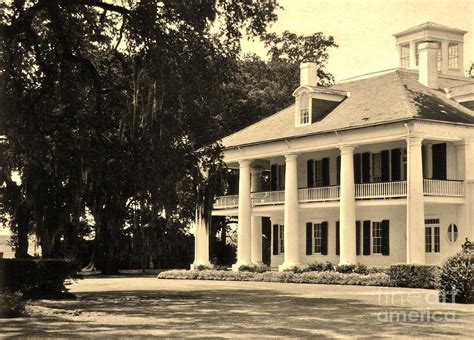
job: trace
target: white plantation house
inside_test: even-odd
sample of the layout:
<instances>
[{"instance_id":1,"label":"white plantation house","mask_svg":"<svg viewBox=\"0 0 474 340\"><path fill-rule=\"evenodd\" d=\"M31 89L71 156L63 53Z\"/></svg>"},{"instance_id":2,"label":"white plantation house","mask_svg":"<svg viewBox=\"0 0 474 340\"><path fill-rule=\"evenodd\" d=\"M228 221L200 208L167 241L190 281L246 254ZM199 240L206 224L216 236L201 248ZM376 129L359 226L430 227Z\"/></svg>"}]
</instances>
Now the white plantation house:
<instances>
[{"instance_id":1,"label":"white plantation house","mask_svg":"<svg viewBox=\"0 0 474 340\"><path fill-rule=\"evenodd\" d=\"M262 263L262 216L271 220L271 266L281 270L295 265L326 261L342 264L361 264L382 266L396 263L435 264L459 250L465 240L474 237L474 80L463 77L463 37L467 32L431 23L426 23L394 35L399 52L400 68L353 78L327 88L317 86L316 64L302 63L300 85L294 92L295 104L223 139L224 161L229 168L239 169L238 195L228 195L217 198L212 214L220 216L234 216L238 218L238 258L236 266ZM195 265L209 264L209 234L205 225L200 219L196 225ZM271 190L262 191L261 185L262 171L271 171Z\"/></svg>"}]
</instances>

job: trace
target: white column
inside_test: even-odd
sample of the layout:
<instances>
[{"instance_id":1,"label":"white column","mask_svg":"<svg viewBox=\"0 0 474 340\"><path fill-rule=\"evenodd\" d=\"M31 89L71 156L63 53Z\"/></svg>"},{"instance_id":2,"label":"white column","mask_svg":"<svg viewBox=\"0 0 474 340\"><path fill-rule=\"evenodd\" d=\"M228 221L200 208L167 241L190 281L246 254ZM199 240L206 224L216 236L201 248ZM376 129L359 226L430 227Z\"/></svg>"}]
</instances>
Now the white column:
<instances>
[{"instance_id":1,"label":"white column","mask_svg":"<svg viewBox=\"0 0 474 340\"><path fill-rule=\"evenodd\" d=\"M238 234L237 257L237 263L233 265L233 270L237 270L242 265L249 265L251 262L251 206L250 183L250 160L241 160L239 163L239 194L238 217Z\"/></svg>"},{"instance_id":2,"label":"white column","mask_svg":"<svg viewBox=\"0 0 474 340\"><path fill-rule=\"evenodd\" d=\"M299 208L298 195L297 164L297 154L289 154L285 156L286 160L285 179L285 192L284 215L284 261L279 270L283 270L292 266L300 264L299 226Z\"/></svg>"},{"instance_id":3,"label":"white column","mask_svg":"<svg viewBox=\"0 0 474 340\"><path fill-rule=\"evenodd\" d=\"M353 159L354 146L345 145L340 147L341 155L341 168L340 191L340 259L339 264L356 264L356 232L355 225L356 221L355 200L354 168Z\"/></svg>"},{"instance_id":4,"label":"white column","mask_svg":"<svg viewBox=\"0 0 474 340\"><path fill-rule=\"evenodd\" d=\"M191 269L199 265L210 265L209 258L209 223L206 223L201 209L198 205L196 209L195 228L195 258L193 264L191 265Z\"/></svg>"},{"instance_id":5,"label":"white column","mask_svg":"<svg viewBox=\"0 0 474 340\"><path fill-rule=\"evenodd\" d=\"M407 167L408 171L407 182L407 221L406 225L407 245L407 263L412 264L425 264L424 231L424 205L423 182L422 159L422 137L410 136L407 139Z\"/></svg>"},{"instance_id":6,"label":"white column","mask_svg":"<svg viewBox=\"0 0 474 340\"><path fill-rule=\"evenodd\" d=\"M252 216L251 219L251 263L258 265L263 265L262 258L262 216ZM262 171L257 169L252 169L251 174L251 192L256 192L261 190L261 175Z\"/></svg>"},{"instance_id":7,"label":"white column","mask_svg":"<svg viewBox=\"0 0 474 340\"><path fill-rule=\"evenodd\" d=\"M457 151L457 167L458 173L457 178L465 181L464 187L465 193L465 199L464 204L460 206L459 213L459 222L458 227L461 230L466 229L466 237L472 242L474 239L474 140L466 140L456 145ZM461 239L459 244L462 244L466 239Z\"/></svg>"}]
</instances>

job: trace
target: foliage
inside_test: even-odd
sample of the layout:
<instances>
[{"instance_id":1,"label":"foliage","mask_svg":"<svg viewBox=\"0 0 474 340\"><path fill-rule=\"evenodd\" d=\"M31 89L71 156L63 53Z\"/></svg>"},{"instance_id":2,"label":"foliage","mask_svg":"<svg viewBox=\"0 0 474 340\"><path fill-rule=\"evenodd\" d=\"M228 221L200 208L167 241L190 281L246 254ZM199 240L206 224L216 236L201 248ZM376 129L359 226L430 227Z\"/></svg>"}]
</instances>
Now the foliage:
<instances>
[{"instance_id":1,"label":"foliage","mask_svg":"<svg viewBox=\"0 0 474 340\"><path fill-rule=\"evenodd\" d=\"M314 261L316 262L311 262L308 266L308 270L311 271L333 271L334 269L334 265L328 261L324 262L318 262Z\"/></svg>"},{"instance_id":2,"label":"foliage","mask_svg":"<svg viewBox=\"0 0 474 340\"><path fill-rule=\"evenodd\" d=\"M446 259L442 265L440 273L439 280L437 287L440 292L440 301L447 302L466 303L473 302L474 298L473 290L474 276L474 266L472 262L472 256L470 251L464 250Z\"/></svg>"},{"instance_id":3,"label":"foliage","mask_svg":"<svg viewBox=\"0 0 474 340\"><path fill-rule=\"evenodd\" d=\"M250 272L261 273L268 271L269 271L269 267L265 265L258 265L252 264L250 265L241 265L238 269L238 271Z\"/></svg>"},{"instance_id":4,"label":"foliage","mask_svg":"<svg viewBox=\"0 0 474 340\"><path fill-rule=\"evenodd\" d=\"M71 296L67 291L66 285L68 280L80 278L78 274L79 268L77 264L70 261L50 259L45 260L29 259L0 259L0 276L2 279L0 283L0 291L7 292L21 292L25 298L58 298Z\"/></svg>"},{"instance_id":5,"label":"foliage","mask_svg":"<svg viewBox=\"0 0 474 340\"><path fill-rule=\"evenodd\" d=\"M7 291L0 291L0 318L10 318L23 316L25 312L25 300L21 298L23 296L21 292L16 292L12 293Z\"/></svg>"},{"instance_id":6,"label":"foliage","mask_svg":"<svg viewBox=\"0 0 474 340\"><path fill-rule=\"evenodd\" d=\"M390 272L389 274L392 285L396 287L423 288L431 289L434 288L439 274L439 267L432 265L425 265L403 264L390 265Z\"/></svg>"},{"instance_id":7,"label":"foliage","mask_svg":"<svg viewBox=\"0 0 474 340\"><path fill-rule=\"evenodd\" d=\"M339 265L335 267L335 271L337 272L344 273L353 273L364 274L368 274L368 269L366 265L360 264L354 264L356 265L351 264L349 265Z\"/></svg>"},{"instance_id":8,"label":"foliage","mask_svg":"<svg viewBox=\"0 0 474 340\"><path fill-rule=\"evenodd\" d=\"M268 23L275 20L276 1L254 1L250 2L213 0L186 3L152 0L111 2L78 0L64 2L40 0L10 2L2 5L1 20L2 47L4 60L0 70L6 83L2 95L2 112L8 144L2 155L8 164L9 171L18 171L21 176L21 187L16 189L10 184L8 190L18 190L20 199L8 199L3 209L12 214L23 204L28 221L21 226L23 241L31 225L40 242L44 257L77 258L79 240L83 237L81 221L87 220L87 213L93 215L92 232L95 240L90 269L97 267L104 273L116 273L129 236L135 239L134 248L144 260L149 258L153 243L147 241L163 234L169 228L182 228L194 217L194 209L188 202L200 201L198 193L207 192L205 201L212 204L213 194L209 184L219 180L220 146L213 142L219 138L220 113L224 110L222 79L228 78L232 63L240 49L240 40L244 31L251 37L263 36ZM19 219L12 218L12 230L20 230ZM205 177L199 172L203 167L208 173Z\"/></svg>"},{"instance_id":9,"label":"foliage","mask_svg":"<svg viewBox=\"0 0 474 340\"><path fill-rule=\"evenodd\" d=\"M158 275L158 279L176 279L199 280L241 281L281 282L290 283L332 284L347 285L382 286L390 286L390 279L388 275L383 273L379 273L363 275L354 273L346 274L335 272L313 272L295 273L287 271L283 272L268 272L259 273L244 271L235 272L231 271L206 270L200 271L193 270L189 271L181 270L173 270L163 272Z\"/></svg>"}]
</instances>

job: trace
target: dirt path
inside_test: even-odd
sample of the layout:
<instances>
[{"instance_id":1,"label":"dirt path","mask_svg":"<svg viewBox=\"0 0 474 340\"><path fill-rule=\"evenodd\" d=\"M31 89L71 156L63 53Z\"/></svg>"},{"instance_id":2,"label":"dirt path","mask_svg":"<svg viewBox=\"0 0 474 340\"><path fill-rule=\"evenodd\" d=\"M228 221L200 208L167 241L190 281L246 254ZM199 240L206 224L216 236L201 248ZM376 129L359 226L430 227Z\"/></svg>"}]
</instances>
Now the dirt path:
<instances>
[{"instance_id":1,"label":"dirt path","mask_svg":"<svg viewBox=\"0 0 474 340\"><path fill-rule=\"evenodd\" d=\"M383 336L433 337L448 336L468 337L472 334L474 321L474 307L467 305L437 304L437 292L428 290L273 283L160 280L153 277L136 277L132 278L88 278L73 285L70 290L79 297L73 301L36 301L27 306L31 317L12 319L0 319L0 333L2 337L33 336L89 337L94 336L140 337L144 336L197 337L297 336L301 337L318 336L333 337L364 336L368 337Z\"/></svg>"}]
</instances>

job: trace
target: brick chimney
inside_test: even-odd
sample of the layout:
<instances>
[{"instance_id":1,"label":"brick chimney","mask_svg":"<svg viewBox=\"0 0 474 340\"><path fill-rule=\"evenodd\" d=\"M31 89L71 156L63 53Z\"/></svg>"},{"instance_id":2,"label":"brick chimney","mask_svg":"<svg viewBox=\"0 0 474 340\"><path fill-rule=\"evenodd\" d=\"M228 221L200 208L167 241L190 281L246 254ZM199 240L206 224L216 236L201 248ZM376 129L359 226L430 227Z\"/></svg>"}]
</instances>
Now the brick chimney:
<instances>
[{"instance_id":1,"label":"brick chimney","mask_svg":"<svg viewBox=\"0 0 474 340\"><path fill-rule=\"evenodd\" d=\"M418 44L419 58L419 82L428 87L436 89L439 87L438 84L438 43L430 41L426 41Z\"/></svg>"},{"instance_id":2,"label":"brick chimney","mask_svg":"<svg viewBox=\"0 0 474 340\"><path fill-rule=\"evenodd\" d=\"M300 86L312 86L316 87L318 82L317 71L317 64L315 63L301 63L300 66Z\"/></svg>"}]
</instances>

